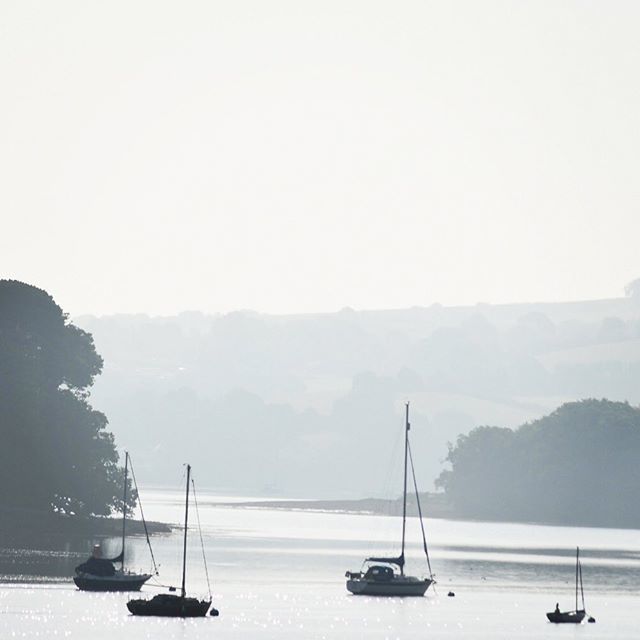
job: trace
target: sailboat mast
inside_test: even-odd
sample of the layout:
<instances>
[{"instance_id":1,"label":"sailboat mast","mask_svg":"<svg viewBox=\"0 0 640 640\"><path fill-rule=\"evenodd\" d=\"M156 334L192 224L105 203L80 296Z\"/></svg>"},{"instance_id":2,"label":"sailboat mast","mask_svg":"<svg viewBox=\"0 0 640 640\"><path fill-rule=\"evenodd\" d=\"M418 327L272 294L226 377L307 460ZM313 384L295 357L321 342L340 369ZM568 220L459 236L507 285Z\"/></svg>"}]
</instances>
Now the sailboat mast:
<instances>
[{"instance_id":1,"label":"sailboat mast","mask_svg":"<svg viewBox=\"0 0 640 640\"><path fill-rule=\"evenodd\" d=\"M576 556L576 578L575 599L575 609L577 612L578 608L578 585L579 563L579 547L577 547Z\"/></svg>"},{"instance_id":2,"label":"sailboat mast","mask_svg":"<svg viewBox=\"0 0 640 640\"><path fill-rule=\"evenodd\" d=\"M186 498L185 503L185 520L184 533L183 556L183 567L182 578L181 595L183 599L186 595L186 591L185 587L186 581L186 564L187 542L188 520L189 494L190 473L191 469L190 465L187 464Z\"/></svg>"},{"instance_id":3,"label":"sailboat mast","mask_svg":"<svg viewBox=\"0 0 640 640\"><path fill-rule=\"evenodd\" d=\"M584 598L583 580L582 575L582 570L581 563L579 563L579 569L580 587L582 603L582 610L586 610Z\"/></svg>"},{"instance_id":4,"label":"sailboat mast","mask_svg":"<svg viewBox=\"0 0 640 640\"><path fill-rule=\"evenodd\" d=\"M409 418L409 401L405 405L405 438L404 461L404 473L403 496L403 512L402 535L401 557L403 562L401 566L400 565L401 574L404 575L404 558L405 544L406 522L407 492L408 451L408 435L410 427Z\"/></svg>"},{"instance_id":5,"label":"sailboat mast","mask_svg":"<svg viewBox=\"0 0 640 640\"><path fill-rule=\"evenodd\" d=\"M128 471L129 455L127 451L125 451L125 460L124 483L123 508L122 538L122 543L121 560L122 566L124 569L124 558L125 548L126 528L127 505L128 487Z\"/></svg>"}]
</instances>

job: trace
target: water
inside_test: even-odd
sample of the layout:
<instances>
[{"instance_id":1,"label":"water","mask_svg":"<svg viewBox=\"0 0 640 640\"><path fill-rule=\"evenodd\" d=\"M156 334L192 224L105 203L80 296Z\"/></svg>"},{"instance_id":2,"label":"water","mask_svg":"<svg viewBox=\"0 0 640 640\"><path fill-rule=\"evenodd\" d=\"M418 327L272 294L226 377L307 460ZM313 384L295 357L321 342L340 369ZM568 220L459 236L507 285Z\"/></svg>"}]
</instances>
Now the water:
<instances>
[{"instance_id":1,"label":"water","mask_svg":"<svg viewBox=\"0 0 640 640\"><path fill-rule=\"evenodd\" d=\"M398 552L399 519L376 516L242 508L212 504L221 498L203 494L198 498L215 604L221 617L192 620L133 618L126 609L127 594L94 594L79 592L67 577L92 543L87 540L82 548L71 545L52 551L0 550L0 638L178 638L191 639L215 637L225 639L291 638L334 639L365 637L375 639L450 638L483 639L569 638L610 639L637 638L640 576L640 537L637 531L437 520L427 519L433 568L439 584L423 598L408 599L355 597L345 592L344 570L359 570L361 559L371 553L384 554ZM561 608L574 608L575 544L582 547L587 610L597 618L596 625L550 625L543 614L560 602ZM181 531L169 535L154 538L153 545L163 584L180 584ZM183 516L180 492L144 491L146 517L175 523ZM197 530L190 532L187 582L190 595L207 595L207 585ZM407 573L422 575L426 570L416 520L410 522ZM151 566L144 539L131 540L129 566L146 570ZM118 540L106 540L104 551L118 553ZM151 584L142 591L150 596L162 589ZM455 592L455 598L446 597L449 589Z\"/></svg>"}]
</instances>

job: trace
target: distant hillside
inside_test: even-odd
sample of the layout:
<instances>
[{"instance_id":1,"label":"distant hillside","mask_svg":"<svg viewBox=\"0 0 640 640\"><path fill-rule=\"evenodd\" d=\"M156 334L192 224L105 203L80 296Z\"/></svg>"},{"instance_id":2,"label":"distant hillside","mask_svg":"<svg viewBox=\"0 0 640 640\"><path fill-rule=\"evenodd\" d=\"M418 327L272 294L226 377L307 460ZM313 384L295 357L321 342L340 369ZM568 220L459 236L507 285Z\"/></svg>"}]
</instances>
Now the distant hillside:
<instances>
[{"instance_id":1,"label":"distant hillside","mask_svg":"<svg viewBox=\"0 0 640 640\"><path fill-rule=\"evenodd\" d=\"M458 515L479 518L532 521L591 526L640 527L640 509L637 498L640 481L640 410L627 404L602 400L584 400L566 404L544 418L522 426L516 430L485 426L476 428L468 435L459 437L447 456L452 469L443 471L438 482Z\"/></svg>"},{"instance_id":2,"label":"distant hillside","mask_svg":"<svg viewBox=\"0 0 640 640\"><path fill-rule=\"evenodd\" d=\"M134 453L141 478L148 482L170 482L172 470L183 460L200 456L201 483L236 492L311 497L393 497L394 482L386 483L379 475L353 474L354 463L371 460L392 474L390 452L402 428L402 401L411 400L420 486L429 491L447 453L447 443L481 423L513 428L554 410L564 402L583 397L604 397L640 404L640 298L636 295L620 299L551 304L485 305L449 308L438 305L386 311L343 310L335 313L281 316L242 312L214 316L190 311L174 317L120 316L76 318L76 322L91 333L106 363L93 391L93 403L106 413L118 441Z\"/></svg>"}]
</instances>

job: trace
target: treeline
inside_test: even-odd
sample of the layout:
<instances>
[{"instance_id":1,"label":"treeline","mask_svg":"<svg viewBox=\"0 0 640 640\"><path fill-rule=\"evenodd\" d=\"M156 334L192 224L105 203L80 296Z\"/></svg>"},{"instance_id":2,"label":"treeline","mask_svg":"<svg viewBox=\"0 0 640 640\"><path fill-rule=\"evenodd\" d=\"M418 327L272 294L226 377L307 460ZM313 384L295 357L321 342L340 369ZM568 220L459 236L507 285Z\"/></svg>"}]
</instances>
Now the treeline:
<instances>
[{"instance_id":1,"label":"treeline","mask_svg":"<svg viewBox=\"0 0 640 640\"><path fill-rule=\"evenodd\" d=\"M437 482L460 516L468 517L596 526L640 527L640 506L637 501L640 484L640 410L627 403L590 399L565 404L546 417L524 425L516 430L486 426L476 428L467 435L461 435L455 444L450 446L448 458L451 468L442 473Z\"/></svg>"},{"instance_id":2,"label":"treeline","mask_svg":"<svg viewBox=\"0 0 640 640\"><path fill-rule=\"evenodd\" d=\"M400 381L407 391L442 392L509 401L515 398L552 395L609 397L640 402L640 297L580 303L459 307L455 308L432 307L390 311L353 311L303 316L271 316L249 312L236 312L221 316L191 312L165 318L139 316L83 317L77 322L92 333L117 377L108 372L99 387L112 398L132 386L163 391L181 386L218 397L239 388L270 402L288 398L297 406L309 406L340 397L354 376L367 371L385 377L403 376Z\"/></svg>"},{"instance_id":3,"label":"treeline","mask_svg":"<svg viewBox=\"0 0 640 640\"><path fill-rule=\"evenodd\" d=\"M210 486L257 495L268 493L291 497L343 498L387 495L377 478L351 473L353 459L385 461L403 424L402 405L410 399L420 487L431 491L447 451L447 442L483 423L510 428L545 415L569 399L600 396L640 404L640 293L623 298L572 303L417 307L408 309L277 316L245 311L220 315L186 312L169 318L134 315L78 318L77 322L93 334L107 365L92 394L96 405L105 410L120 444L133 451L140 474L148 483L171 483L174 459L189 459L199 468L201 481ZM194 454L189 453L194 441L208 443Z\"/></svg>"}]
</instances>

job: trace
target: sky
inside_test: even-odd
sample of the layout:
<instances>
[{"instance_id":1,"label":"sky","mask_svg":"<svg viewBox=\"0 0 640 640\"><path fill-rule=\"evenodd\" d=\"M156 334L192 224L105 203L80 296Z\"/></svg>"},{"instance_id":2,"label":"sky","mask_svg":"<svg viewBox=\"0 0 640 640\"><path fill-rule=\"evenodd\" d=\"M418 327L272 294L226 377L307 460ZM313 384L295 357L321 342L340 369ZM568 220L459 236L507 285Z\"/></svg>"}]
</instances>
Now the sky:
<instances>
[{"instance_id":1,"label":"sky","mask_svg":"<svg viewBox=\"0 0 640 640\"><path fill-rule=\"evenodd\" d=\"M0 6L0 275L46 288L71 315L122 313L172 314L192 308L214 313L246 308L271 313L397 308L418 305L572 300L622 296L625 283L640 276L638 151L640 147L640 3L579 1L412 1L294 0L49 2L3 0Z\"/></svg>"}]
</instances>

